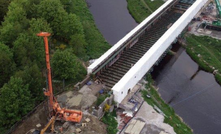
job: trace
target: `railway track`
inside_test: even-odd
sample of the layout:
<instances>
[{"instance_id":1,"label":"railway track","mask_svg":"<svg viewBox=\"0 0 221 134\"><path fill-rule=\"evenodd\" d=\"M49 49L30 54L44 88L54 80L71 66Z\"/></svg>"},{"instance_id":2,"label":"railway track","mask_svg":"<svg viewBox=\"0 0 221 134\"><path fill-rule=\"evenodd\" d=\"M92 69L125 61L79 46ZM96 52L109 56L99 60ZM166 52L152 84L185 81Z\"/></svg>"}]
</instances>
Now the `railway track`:
<instances>
[{"instance_id":1,"label":"railway track","mask_svg":"<svg viewBox=\"0 0 221 134\"><path fill-rule=\"evenodd\" d=\"M145 32L133 46L122 53L120 58L113 64L109 67L102 71L98 76L106 86L106 87L110 89L123 77L138 60L151 48L154 44L168 29L172 24L176 22L179 18L195 1L196 0L181 0L175 4L172 8L172 9L168 11L159 19L147 30Z\"/></svg>"}]
</instances>

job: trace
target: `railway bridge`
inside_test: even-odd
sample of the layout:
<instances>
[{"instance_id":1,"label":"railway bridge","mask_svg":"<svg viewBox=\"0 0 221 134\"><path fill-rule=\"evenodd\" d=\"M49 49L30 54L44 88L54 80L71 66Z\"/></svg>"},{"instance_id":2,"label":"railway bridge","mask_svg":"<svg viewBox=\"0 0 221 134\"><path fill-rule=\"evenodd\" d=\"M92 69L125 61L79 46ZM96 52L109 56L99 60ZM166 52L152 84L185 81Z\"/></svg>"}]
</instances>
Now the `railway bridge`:
<instances>
[{"instance_id":1,"label":"railway bridge","mask_svg":"<svg viewBox=\"0 0 221 134\"><path fill-rule=\"evenodd\" d=\"M204 5L208 0L169 0L160 7L124 37L92 64L87 68L88 74L93 74L100 78L106 86L112 90L114 95L114 99L118 104L123 100L128 93L148 71L164 57L166 53L170 48L171 44L173 43L183 30L198 12Z\"/></svg>"}]
</instances>

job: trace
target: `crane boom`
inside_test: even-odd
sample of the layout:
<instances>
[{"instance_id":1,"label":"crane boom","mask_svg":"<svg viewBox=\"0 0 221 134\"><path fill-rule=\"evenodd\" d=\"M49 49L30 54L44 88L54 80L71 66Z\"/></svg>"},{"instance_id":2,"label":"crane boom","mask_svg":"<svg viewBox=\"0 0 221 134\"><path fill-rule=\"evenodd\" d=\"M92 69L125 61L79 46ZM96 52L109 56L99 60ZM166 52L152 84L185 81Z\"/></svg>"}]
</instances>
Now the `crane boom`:
<instances>
[{"instance_id":1,"label":"crane boom","mask_svg":"<svg viewBox=\"0 0 221 134\"><path fill-rule=\"evenodd\" d=\"M42 32L36 35L41 36L44 38L45 49L46 61L47 73L48 85L48 89L50 90L45 90L44 92L45 96L48 96L49 98L49 106L52 111L53 107L53 97L52 82L51 74L50 59L49 51L48 38L46 38L50 36L50 33L44 32Z\"/></svg>"},{"instance_id":2,"label":"crane boom","mask_svg":"<svg viewBox=\"0 0 221 134\"><path fill-rule=\"evenodd\" d=\"M46 130L47 130L50 125L51 125L51 131L53 132L54 131L54 127L55 119L56 119L54 115L47 124L41 131L40 134L44 134Z\"/></svg>"},{"instance_id":3,"label":"crane boom","mask_svg":"<svg viewBox=\"0 0 221 134\"><path fill-rule=\"evenodd\" d=\"M47 89L44 90L44 94L49 97L49 111L51 115L51 116L55 116L63 120L67 121L76 122L80 122L83 116L82 111L75 110L71 110L63 108L61 108L59 104L54 97L53 93L52 82L51 72L50 61L49 49L48 42L48 38L51 34L47 32L41 32L36 35L44 38L45 49L46 59L47 75L48 81L48 85Z\"/></svg>"}]
</instances>

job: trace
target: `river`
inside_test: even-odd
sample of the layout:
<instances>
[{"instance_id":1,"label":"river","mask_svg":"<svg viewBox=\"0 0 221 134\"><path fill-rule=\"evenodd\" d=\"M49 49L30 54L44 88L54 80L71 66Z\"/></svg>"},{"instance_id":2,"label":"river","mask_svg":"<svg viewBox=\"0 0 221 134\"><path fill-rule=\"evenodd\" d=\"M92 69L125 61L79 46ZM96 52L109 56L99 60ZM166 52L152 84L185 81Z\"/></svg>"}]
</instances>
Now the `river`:
<instances>
[{"instance_id":1,"label":"river","mask_svg":"<svg viewBox=\"0 0 221 134\"><path fill-rule=\"evenodd\" d=\"M129 13L127 9L127 4L126 0L87 0L88 6L89 4L89 9L92 14L95 21L96 25L104 37L107 41L109 43L112 45L113 45L119 41L122 38L135 27L137 26L137 24Z\"/></svg>"},{"instance_id":2,"label":"river","mask_svg":"<svg viewBox=\"0 0 221 134\"><path fill-rule=\"evenodd\" d=\"M160 93L162 97L169 105L173 107L176 113L181 116L186 123L194 130L194 134L220 134L221 132L221 88L215 80L213 75L204 71L200 70L198 66L186 53L184 48L175 45L175 47L173 47L173 51L176 51L176 55L172 57L168 56L163 60L159 66L155 67L153 74L156 84L159 88L158 92ZM95 20L96 25L103 35L108 42L113 45L137 25L129 13L127 9L127 4L126 0L87 0L91 12Z\"/></svg>"},{"instance_id":3,"label":"river","mask_svg":"<svg viewBox=\"0 0 221 134\"><path fill-rule=\"evenodd\" d=\"M167 103L174 108L175 112L182 117L185 122L194 130L194 134L220 134L221 132L221 100L221 88L219 84L215 80L213 74L200 70L198 65L189 57L184 48L180 47L177 51L177 54L168 60L167 58L157 67L162 69L157 69L152 73L155 77L155 83L159 89L158 91L163 99Z\"/></svg>"}]
</instances>

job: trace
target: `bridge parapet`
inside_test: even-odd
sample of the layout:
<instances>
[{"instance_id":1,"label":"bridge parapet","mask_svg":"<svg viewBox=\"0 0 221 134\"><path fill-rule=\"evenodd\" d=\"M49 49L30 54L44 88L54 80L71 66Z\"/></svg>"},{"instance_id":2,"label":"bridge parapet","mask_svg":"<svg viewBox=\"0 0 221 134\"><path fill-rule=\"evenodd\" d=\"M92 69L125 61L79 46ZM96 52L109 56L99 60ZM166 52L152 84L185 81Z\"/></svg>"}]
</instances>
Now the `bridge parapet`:
<instances>
[{"instance_id":1,"label":"bridge parapet","mask_svg":"<svg viewBox=\"0 0 221 134\"><path fill-rule=\"evenodd\" d=\"M138 41L138 37L140 37L149 26L163 14L173 6L173 4L177 2L179 0L169 0L166 2L148 17L136 27L132 30L124 37L119 41L92 64L87 68L87 73L90 74L96 74L101 70L107 66L109 66L115 62L119 57L123 50L127 48L128 46L129 48Z\"/></svg>"},{"instance_id":2,"label":"bridge parapet","mask_svg":"<svg viewBox=\"0 0 221 134\"><path fill-rule=\"evenodd\" d=\"M197 13L204 5L208 0L198 0L177 20L163 35L144 55L124 76L116 83L112 89L114 94L114 100L119 103L124 99L128 92L128 90L133 88L137 83L152 67L161 56L167 49L171 44L179 35Z\"/></svg>"}]
</instances>

